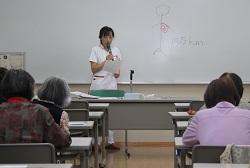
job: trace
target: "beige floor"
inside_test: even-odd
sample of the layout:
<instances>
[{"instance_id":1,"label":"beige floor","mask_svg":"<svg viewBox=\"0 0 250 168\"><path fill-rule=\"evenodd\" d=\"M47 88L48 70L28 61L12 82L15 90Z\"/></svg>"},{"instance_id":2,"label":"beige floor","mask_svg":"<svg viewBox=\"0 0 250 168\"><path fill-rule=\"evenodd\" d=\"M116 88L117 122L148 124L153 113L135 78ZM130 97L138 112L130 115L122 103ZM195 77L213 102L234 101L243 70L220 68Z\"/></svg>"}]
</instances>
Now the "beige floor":
<instances>
[{"instance_id":1,"label":"beige floor","mask_svg":"<svg viewBox=\"0 0 250 168\"><path fill-rule=\"evenodd\" d=\"M133 147L129 147L130 158L128 159L126 154L125 153L124 148L121 148L121 150L107 150L107 160L106 167L104 168L173 168L174 166L174 148L172 147L143 147L131 146ZM93 152L90 159L90 162L93 168L94 162ZM101 161L101 154L99 154L99 158ZM79 160L74 163L79 164Z\"/></svg>"}]
</instances>

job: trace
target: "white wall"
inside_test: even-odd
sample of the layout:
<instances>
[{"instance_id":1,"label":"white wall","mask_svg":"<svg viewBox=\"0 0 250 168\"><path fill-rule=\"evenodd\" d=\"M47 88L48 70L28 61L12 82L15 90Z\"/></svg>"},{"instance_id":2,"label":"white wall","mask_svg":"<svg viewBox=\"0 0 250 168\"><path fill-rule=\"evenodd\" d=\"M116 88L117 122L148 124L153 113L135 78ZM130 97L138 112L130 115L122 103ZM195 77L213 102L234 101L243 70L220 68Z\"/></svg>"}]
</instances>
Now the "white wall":
<instances>
[{"instance_id":1,"label":"white wall","mask_svg":"<svg viewBox=\"0 0 250 168\"><path fill-rule=\"evenodd\" d=\"M107 25L113 28L115 32L115 37L112 44L120 48L123 59L121 67L121 75L117 82L128 83L130 70L135 70L134 81L138 83L191 84L207 83L225 71L231 71L240 75L245 82L250 83L249 62L250 49L249 44L250 35L249 31L250 25L246 18L250 13L250 1L244 0L181 0L177 1L169 0L128 0L124 1L112 0L71 0L18 0L0 0L0 52L26 52L26 68L39 84L49 76L53 75L62 77L72 84L91 83L90 65L88 60L92 47L99 44L98 34L101 27Z\"/></svg>"}]
</instances>

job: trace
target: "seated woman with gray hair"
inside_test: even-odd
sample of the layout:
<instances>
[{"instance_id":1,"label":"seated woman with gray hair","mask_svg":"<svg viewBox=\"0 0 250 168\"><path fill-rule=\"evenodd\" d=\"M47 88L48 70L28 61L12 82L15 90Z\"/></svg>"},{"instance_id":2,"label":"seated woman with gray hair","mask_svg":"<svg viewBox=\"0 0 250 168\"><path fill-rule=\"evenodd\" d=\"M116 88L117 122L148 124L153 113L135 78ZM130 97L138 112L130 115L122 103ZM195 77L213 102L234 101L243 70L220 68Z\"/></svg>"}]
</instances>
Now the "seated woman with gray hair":
<instances>
[{"instance_id":1,"label":"seated woman with gray hair","mask_svg":"<svg viewBox=\"0 0 250 168\"><path fill-rule=\"evenodd\" d=\"M51 143L57 148L61 148L69 146L71 143L71 138L69 134L58 126L58 124L54 121L53 116L49 113L48 109L38 104L35 104L30 102L34 95L33 90L34 92L35 80L29 73L24 70L20 69L10 69L6 74L2 80L0 90L3 96L6 101L0 104L0 143L43 143L41 142Z\"/></svg>"},{"instance_id":2,"label":"seated woman with gray hair","mask_svg":"<svg viewBox=\"0 0 250 168\"><path fill-rule=\"evenodd\" d=\"M68 85L66 81L58 77L53 76L48 78L47 78L42 85L38 90L37 95L39 99L40 100L35 99L31 102L36 103L42 105L48 108L56 123L64 130L69 134L70 134L69 127L69 120L68 113L63 110L62 108L66 107L71 104L70 90Z\"/></svg>"}]
</instances>

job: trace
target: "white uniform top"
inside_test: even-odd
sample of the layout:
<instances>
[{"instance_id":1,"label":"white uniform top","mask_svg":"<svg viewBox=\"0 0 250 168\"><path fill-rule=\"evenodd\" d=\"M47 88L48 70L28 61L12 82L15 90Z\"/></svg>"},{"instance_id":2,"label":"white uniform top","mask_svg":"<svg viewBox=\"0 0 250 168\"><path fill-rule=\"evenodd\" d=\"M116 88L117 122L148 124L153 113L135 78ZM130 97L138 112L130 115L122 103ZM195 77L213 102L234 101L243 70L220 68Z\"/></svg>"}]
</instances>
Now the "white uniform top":
<instances>
[{"instance_id":1,"label":"white uniform top","mask_svg":"<svg viewBox=\"0 0 250 168\"><path fill-rule=\"evenodd\" d=\"M104 70L102 70L94 74L93 75L92 82L90 88L90 90L109 89L117 89L117 84L116 79L114 76L114 74ZM93 47L90 56L89 61L91 62L95 62L99 64L100 64L106 60L106 57L109 53L105 50L104 49L104 48L101 44L98 46ZM114 60L118 60L118 61L122 60L120 50L116 47L111 47L111 50L114 57Z\"/></svg>"}]
</instances>

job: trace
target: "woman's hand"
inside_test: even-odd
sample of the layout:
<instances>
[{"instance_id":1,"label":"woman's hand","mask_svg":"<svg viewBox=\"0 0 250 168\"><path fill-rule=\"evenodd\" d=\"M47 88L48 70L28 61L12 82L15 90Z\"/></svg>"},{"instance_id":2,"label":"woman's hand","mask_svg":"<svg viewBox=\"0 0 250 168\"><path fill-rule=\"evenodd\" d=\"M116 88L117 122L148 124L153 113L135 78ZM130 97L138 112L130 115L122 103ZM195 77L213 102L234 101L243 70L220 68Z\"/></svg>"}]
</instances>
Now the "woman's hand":
<instances>
[{"instance_id":1,"label":"woman's hand","mask_svg":"<svg viewBox=\"0 0 250 168\"><path fill-rule=\"evenodd\" d=\"M114 59L112 54L110 54L106 56L106 60L114 60Z\"/></svg>"}]
</instances>

